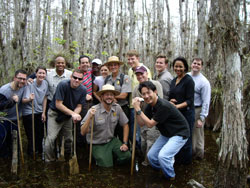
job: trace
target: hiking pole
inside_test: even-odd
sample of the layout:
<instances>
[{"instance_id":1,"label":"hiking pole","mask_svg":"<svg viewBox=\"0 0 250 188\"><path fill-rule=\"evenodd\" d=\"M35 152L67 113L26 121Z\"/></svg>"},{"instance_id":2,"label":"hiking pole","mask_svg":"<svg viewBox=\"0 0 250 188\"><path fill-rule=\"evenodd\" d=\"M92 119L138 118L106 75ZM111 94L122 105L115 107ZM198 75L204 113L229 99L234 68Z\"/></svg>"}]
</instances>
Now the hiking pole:
<instances>
[{"instance_id":1,"label":"hiking pole","mask_svg":"<svg viewBox=\"0 0 250 188\"><path fill-rule=\"evenodd\" d=\"M133 138L132 153L131 168L131 175L133 175L134 162L135 156L135 152L136 138L136 128L137 124L136 117L136 113L134 113L134 125L133 134Z\"/></svg>"},{"instance_id":2,"label":"hiking pole","mask_svg":"<svg viewBox=\"0 0 250 188\"><path fill-rule=\"evenodd\" d=\"M32 138L33 142L32 140L33 144L33 159L36 160L35 155L35 133L34 118L34 100L32 100Z\"/></svg>"},{"instance_id":3,"label":"hiking pole","mask_svg":"<svg viewBox=\"0 0 250 188\"><path fill-rule=\"evenodd\" d=\"M22 163L23 165L24 163L23 148L22 145L21 132L20 123L19 116L18 107L18 103L16 103L16 112L17 118L18 132L19 136L18 134L19 138L20 150Z\"/></svg>"},{"instance_id":4,"label":"hiking pole","mask_svg":"<svg viewBox=\"0 0 250 188\"><path fill-rule=\"evenodd\" d=\"M94 117L93 115L92 120L91 132L90 145L89 160L89 171L91 171L91 167L92 157L92 149L93 137L93 133L94 121Z\"/></svg>"}]
</instances>

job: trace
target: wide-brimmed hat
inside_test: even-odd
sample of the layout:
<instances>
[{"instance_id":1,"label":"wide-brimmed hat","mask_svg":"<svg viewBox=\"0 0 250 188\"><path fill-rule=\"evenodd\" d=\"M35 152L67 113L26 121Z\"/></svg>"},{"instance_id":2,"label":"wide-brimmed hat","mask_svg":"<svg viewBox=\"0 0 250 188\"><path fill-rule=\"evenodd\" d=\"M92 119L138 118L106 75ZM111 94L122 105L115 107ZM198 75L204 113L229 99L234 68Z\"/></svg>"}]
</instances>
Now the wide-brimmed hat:
<instances>
[{"instance_id":1,"label":"wide-brimmed hat","mask_svg":"<svg viewBox=\"0 0 250 188\"><path fill-rule=\"evenodd\" d=\"M115 96L120 94L120 92L115 90L114 86L113 86L109 84L105 84L107 85L103 85L101 91L99 91L96 93L99 97L100 96L104 93L107 92L112 92Z\"/></svg>"},{"instance_id":2,"label":"wide-brimmed hat","mask_svg":"<svg viewBox=\"0 0 250 188\"><path fill-rule=\"evenodd\" d=\"M109 57L107 62L104 64L107 65L114 62L115 63L119 63L121 65L125 64L124 63L120 61L118 57L116 56L113 56Z\"/></svg>"},{"instance_id":3,"label":"wide-brimmed hat","mask_svg":"<svg viewBox=\"0 0 250 188\"><path fill-rule=\"evenodd\" d=\"M94 59L93 61L92 59L92 64L95 63L99 65L102 65L102 61L99 59Z\"/></svg>"}]
</instances>

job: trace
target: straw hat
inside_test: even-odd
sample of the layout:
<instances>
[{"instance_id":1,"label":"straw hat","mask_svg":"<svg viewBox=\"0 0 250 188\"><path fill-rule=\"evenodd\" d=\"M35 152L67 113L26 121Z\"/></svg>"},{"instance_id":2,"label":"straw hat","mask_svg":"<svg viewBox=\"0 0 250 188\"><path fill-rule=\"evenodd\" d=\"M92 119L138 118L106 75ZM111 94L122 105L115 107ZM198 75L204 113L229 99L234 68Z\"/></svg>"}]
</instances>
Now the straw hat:
<instances>
[{"instance_id":1,"label":"straw hat","mask_svg":"<svg viewBox=\"0 0 250 188\"><path fill-rule=\"evenodd\" d=\"M118 60L120 59L116 56L112 56L110 57L109 57L107 62L104 64L107 65L110 63L114 63L112 62L119 63L121 65L125 64L124 63Z\"/></svg>"},{"instance_id":2,"label":"straw hat","mask_svg":"<svg viewBox=\"0 0 250 188\"><path fill-rule=\"evenodd\" d=\"M96 94L99 96L101 96L103 93L108 92L112 92L115 96L120 94L120 92L115 90L114 86L110 85L111 84L107 84L102 86L102 90L97 92Z\"/></svg>"}]
</instances>

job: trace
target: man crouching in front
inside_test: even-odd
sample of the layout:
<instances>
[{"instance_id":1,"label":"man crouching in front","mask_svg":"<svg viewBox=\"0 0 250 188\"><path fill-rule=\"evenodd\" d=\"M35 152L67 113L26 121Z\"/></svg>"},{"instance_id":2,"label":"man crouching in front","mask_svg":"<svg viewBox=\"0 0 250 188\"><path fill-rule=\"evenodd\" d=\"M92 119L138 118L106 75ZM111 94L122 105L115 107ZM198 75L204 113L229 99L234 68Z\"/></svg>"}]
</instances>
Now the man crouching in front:
<instances>
[{"instance_id":1,"label":"man crouching in front","mask_svg":"<svg viewBox=\"0 0 250 188\"><path fill-rule=\"evenodd\" d=\"M140 104L140 97L135 97L132 102L136 113L137 123L141 126L145 125L151 129L154 125L160 130L160 135L153 145L149 151L147 155L149 162L154 169L162 170L166 178L170 180L175 180L174 163L174 157L182 147L186 143L189 136L190 136L190 132L188 124L185 118L179 111L176 107L166 100L161 98L157 96L157 91L155 86L151 81L147 81L140 83L139 87L139 91L142 95L144 101L147 105L144 112L141 111Z\"/></svg>"},{"instance_id":2,"label":"man crouching in front","mask_svg":"<svg viewBox=\"0 0 250 188\"><path fill-rule=\"evenodd\" d=\"M125 114L121 108L119 104L114 103L115 96L120 94L120 92L116 91L112 85L107 84L102 87L102 90L96 93L101 99L101 103L98 104L92 107L84 118L81 123L81 134L83 135L87 134L87 141L90 142L90 131L92 124L92 118L94 118L93 123L93 150L92 154L95 160L97 165L103 167L113 167L113 154L115 155L117 160L117 164L122 164L126 162L131 158L131 154L128 150L128 132L129 134L128 120ZM114 135L115 126L118 124L123 127L123 143L118 139Z\"/></svg>"}]
</instances>

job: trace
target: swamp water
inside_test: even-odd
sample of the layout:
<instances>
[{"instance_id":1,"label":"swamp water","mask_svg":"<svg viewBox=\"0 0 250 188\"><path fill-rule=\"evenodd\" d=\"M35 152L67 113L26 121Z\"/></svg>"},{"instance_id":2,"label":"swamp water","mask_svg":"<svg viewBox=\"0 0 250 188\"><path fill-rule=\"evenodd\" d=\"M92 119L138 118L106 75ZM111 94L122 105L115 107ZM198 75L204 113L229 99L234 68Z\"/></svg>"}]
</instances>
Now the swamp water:
<instances>
[{"instance_id":1,"label":"swamp water","mask_svg":"<svg viewBox=\"0 0 250 188\"><path fill-rule=\"evenodd\" d=\"M131 177L130 172L130 164L123 166L115 166L112 168L101 168L92 163L91 173L88 170L88 153L83 148L82 152L78 152L78 161L80 169L80 173L76 175L69 175L69 163L59 161L47 164L45 163L39 158L35 161L25 154L25 160L24 165L20 164L19 163L17 175L11 175L11 161L0 159L0 188L23 188L27 187L42 188L55 188L57 187L68 188L82 187L91 188L165 188L169 187L176 188L186 188L190 187L187 183L191 178L202 184L208 188L213 187L213 181L217 164L218 148L215 141L219 133L214 133L210 130L206 130L205 135L206 139L205 144L205 157L202 161L194 160L191 165L175 165L176 176L175 180L170 182L163 178L162 174L154 170L149 166L146 167L141 165L141 161L138 164L139 171L135 171Z\"/></svg>"}]
</instances>

